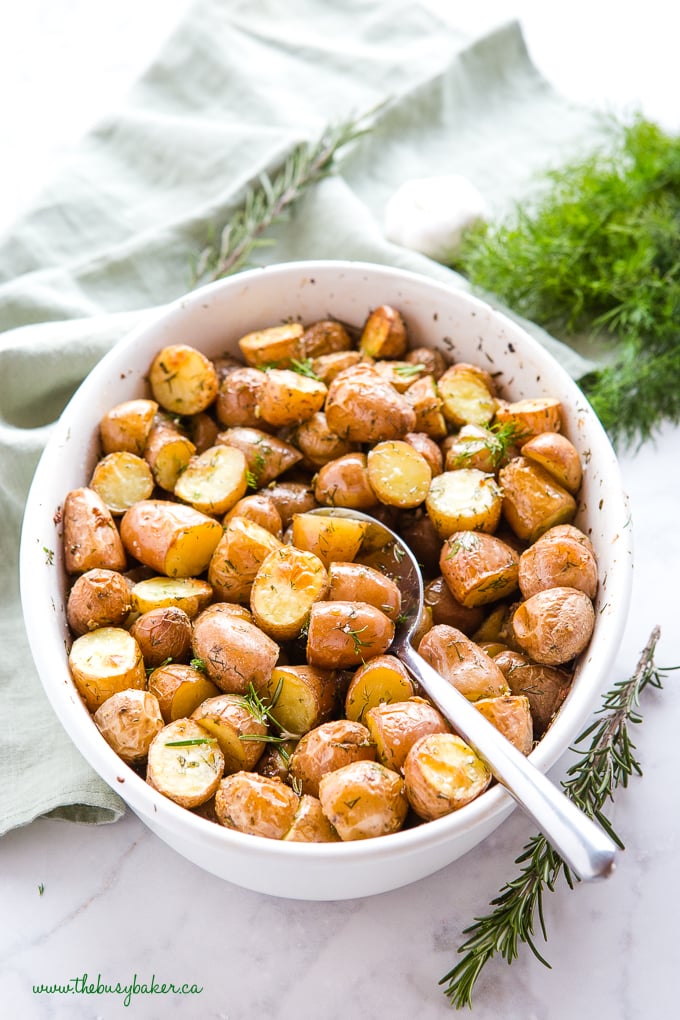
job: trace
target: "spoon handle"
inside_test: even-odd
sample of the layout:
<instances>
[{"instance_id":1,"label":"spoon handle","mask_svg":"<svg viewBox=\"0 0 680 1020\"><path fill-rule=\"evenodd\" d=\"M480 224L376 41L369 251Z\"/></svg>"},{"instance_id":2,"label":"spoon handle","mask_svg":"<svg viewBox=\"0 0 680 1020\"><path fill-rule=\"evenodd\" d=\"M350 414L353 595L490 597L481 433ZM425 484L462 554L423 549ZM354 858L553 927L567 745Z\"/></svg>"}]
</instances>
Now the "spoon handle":
<instances>
[{"instance_id":1,"label":"spoon handle","mask_svg":"<svg viewBox=\"0 0 680 1020\"><path fill-rule=\"evenodd\" d=\"M407 642L395 651L443 714L450 720L458 734L472 747L497 779L532 819L573 873L584 881L607 877L614 870L617 847L607 834L585 814L520 752L495 729L470 702L427 663Z\"/></svg>"}]
</instances>

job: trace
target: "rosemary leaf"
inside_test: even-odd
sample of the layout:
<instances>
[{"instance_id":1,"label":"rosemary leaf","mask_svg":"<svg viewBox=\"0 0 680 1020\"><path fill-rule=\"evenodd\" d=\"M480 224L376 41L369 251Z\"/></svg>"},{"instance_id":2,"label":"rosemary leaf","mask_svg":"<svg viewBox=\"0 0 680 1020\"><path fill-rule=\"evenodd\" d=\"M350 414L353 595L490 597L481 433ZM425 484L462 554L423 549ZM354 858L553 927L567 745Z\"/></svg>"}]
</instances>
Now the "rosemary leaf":
<instances>
[{"instance_id":1,"label":"rosemary leaf","mask_svg":"<svg viewBox=\"0 0 680 1020\"><path fill-rule=\"evenodd\" d=\"M469 937L457 950L463 957L439 982L454 1007L472 1006L473 988L485 964L498 953L510 963L519 956L520 944L526 944L540 962L550 966L536 946L535 933L538 928L545 942L547 935L543 912L543 896L546 891L553 892L561 873L569 887L573 887L574 878L560 857L541 834L531 838L514 863L523 866L518 876L504 886L490 904L493 909L488 915L474 918L474 923L462 932ZM629 725L643 722L639 707L640 696L647 686L661 688L664 672L655 665L654 655L661 632L655 627L631 677L618 683L605 695L596 720L577 738L576 747L590 741L588 748L570 768L562 785L567 796L588 815L598 820L619 847L623 845L602 809L619 786L626 787L631 776L642 774L640 765L634 756L635 746L630 738Z\"/></svg>"}]
</instances>

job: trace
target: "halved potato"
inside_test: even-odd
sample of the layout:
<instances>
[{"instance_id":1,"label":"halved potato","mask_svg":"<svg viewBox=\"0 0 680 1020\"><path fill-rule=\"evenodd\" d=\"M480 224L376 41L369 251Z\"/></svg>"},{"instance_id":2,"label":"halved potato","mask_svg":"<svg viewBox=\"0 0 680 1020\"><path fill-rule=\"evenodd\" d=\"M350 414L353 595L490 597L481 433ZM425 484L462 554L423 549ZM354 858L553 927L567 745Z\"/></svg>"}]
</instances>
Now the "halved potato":
<instances>
[{"instance_id":1,"label":"halved potato","mask_svg":"<svg viewBox=\"0 0 680 1020\"><path fill-rule=\"evenodd\" d=\"M112 515L99 495L90 488L84 487L69 491L65 499L62 512L64 560L67 574L81 573L97 568L118 571L124 570L126 565L125 549Z\"/></svg>"},{"instance_id":2,"label":"halved potato","mask_svg":"<svg viewBox=\"0 0 680 1020\"><path fill-rule=\"evenodd\" d=\"M383 572L363 563L333 561L329 567L329 583L328 598L333 601L348 602L362 602L367 603L379 609L393 621L397 620L401 611L401 593L397 584Z\"/></svg>"},{"instance_id":3,"label":"halved potato","mask_svg":"<svg viewBox=\"0 0 680 1020\"><path fill-rule=\"evenodd\" d=\"M366 712L364 721L375 744L378 758L383 764L397 772L401 771L408 752L415 742L427 734L450 732L451 728L444 716L429 702L419 697L413 697L403 701L386 702L373 706Z\"/></svg>"},{"instance_id":4,"label":"halved potato","mask_svg":"<svg viewBox=\"0 0 680 1020\"><path fill-rule=\"evenodd\" d=\"M327 601L314 603L310 608L307 647L307 659L310 664L329 669L341 669L357 666L387 651L394 637L394 623L380 610L364 602L352 602Z\"/></svg>"},{"instance_id":5,"label":"halved potato","mask_svg":"<svg viewBox=\"0 0 680 1020\"><path fill-rule=\"evenodd\" d=\"M544 468L522 456L517 456L499 471L499 480L502 491L502 514L512 530L521 540L532 543L553 526L570 522L576 513L576 503L574 497L554 480Z\"/></svg>"},{"instance_id":6,"label":"halved potato","mask_svg":"<svg viewBox=\"0 0 680 1020\"><path fill-rule=\"evenodd\" d=\"M425 588L424 599L425 605L431 608L433 624L446 624L456 628L470 637L480 625L484 618L484 610L480 607L465 607L455 599L444 577L440 575L427 584Z\"/></svg>"},{"instance_id":7,"label":"halved potato","mask_svg":"<svg viewBox=\"0 0 680 1020\"><path fill-rule=\"evenodd\" d=\"M168 661L181 662L187 659L191 650L192 628L189 616L182 608L173 605L151 609L145 612L134 621L130 628L130 633L138 643L142 652L146 668L155 668Z\"/></svg>"},{"instance_id":8,"label":"halved potato","mask_svg":"<svg viewBox=\"0 0 680 1020\"><path fill-rule=\"evenodd\" d=\"M438 381L437 386L439 395L443 403L442 412L446 420L451 424L460 426L469 424L486 425L492 420L497 407L489 375L474 366L462 363L458 363L447 369Z\"/></svg>"},{"instance_id":9,"label":"halved potato","mask_svg":"<svg viewBox=\"0 0 680 1020\"><path fill-rule=\"evenodd\" d=\"M352 346L352 341L346 329L340 322L330 319L313 322L305 328L302 339L303 350L305 358L313 358L336 352L349 350Z\"/></svg>"},{"instance_id":10,"label":"halved potato","mask_svg":"<svg viewBox=\"0 0 680 1020\"><path fill-rule=\"evenodd\" d=\"M266 378L265 373L258 369L250 367L242 367L231 372L221 382L215 404L215 412L218 422L226 428L237 427L247 427L258 428L260 424L257 412L259 397Z\"/></svg>"},{"instance_id":11,"label":"halved potato","mask_svg":"<svg viewBox=\"0 0 680 1020\"><path fill-rule=\"evenodd\" d=\"M443 575L456 600L466 607L473 607L483 605L505 598L516 590L518 582L519 557L515 550L495 536L475 531L461 531L453 534L444 544L440 558L440 567Z\"/></svg>"},{"instance_id":12,"label":"halved potato","mask_svg":"<svg viewBox=\"0 0 680 1020\"><path fill-rule=\"evenodd\" d=\"M402 827L408 811L408 805L404 781L400 775L377 762L369 761L356 761L322 776L319 785L319 799L324 813L343 841L356 840L377 837L396 832Z\"/></svg>"},{"instance_id":13,"label":"halved potato","mask_svg":"<svg viewBox=\"0 0 680 1020\"><path fill-rule=\"evenodd\" d=\"M178 663L169 663L160 666L151 673L148 679L148 690L157 697L162 716L166 723L190 716L205 699L212 698L219 694L219 688L199 670L190 665Z\"/></svg>"},{"instance_id":14,"label":"halved potato","mask_svg":"<svg viewBox=\"0 0 680 1020\"><path fill-rule=\"evenodd\" d=\"M287 528L292 521L295 514L300 513L305 513L319 506L315 497L312 486L304 482L286 481L278 481L268 485L266 489L266 496L272 500L281 517L283 529Z\"/></svg>"},{"instance_id":15,"label":"halved potato","mask_svg":"<svg viewBox=\"0 0 680 1020\"><path fill-rule=\"evenodd\" d=\"M404 441L413 447L417 452L421 454L429 465L432 477L441 474L443 470L443 457L440 445L424 431L417 431L408 434L404 437Z\"/></svg>"},{"instance_id":16,"label":"halved potato","mask_svg":"<svg viewBox=\"0 0 680 1020\"><path fill-rule=\"evenodd\" d=\"M130 592L134 611L143 614L168 607L175 607L182 610L189 618L196 616L211 600L213 596L212 586L202 579L193 577L174 577L158 576L145 579L134 584Z\"/></svg>"},{"instance_id":17,"label":"halved potato","mask_svg":"<svg viewBox=\"0 0 680 1020\"><path fill-rule=\"evenodd\" d=\"M132 765L139 764L146 759L151 742L163 727L164 723L156 697L147 691L136 689L119 691L111 696L95 711L93 719L99 731L107 742L123 761Z\"/></svg>"},{"instance_id":18,"label":"halved potato","mask_svg":"<svg viewBox=\"0 0 680 1020\"><path fill-rule=\"evenodd\" d=\"M144 457L149 466L156 484L161 488L169 492L173 492L178 479L196 452L195 444L183 430L171 419L158 418L154 424L150 432L144 452Z\"/></svg>"},{"instance_id":19,"label":"halved potato","mask_svg":"<svg viewBox=\"0 0 680 1020\"><path fill-rule=\"evenodd\" d=\"M267 555L259 568L253 581L250 598L250 606L255 622L269 635L279 641L288 640L298 636L306 622L313 604L325 596L328 586L328 576L322 561L313 553L291 546L283 545Z\"/></svg>"},{"instance_id":20,"label":"halved potato","mask_svg":"<svg viewBox=\"0 0 680 1020\"><path fill-rule=\"evenodd\" d=\"M280 541L283 535L283 525L281 516L273 499L264 491L260 491L245 496L238 500L228 513L223 520L223 525L227 526L230 520L236 517L244 517L268 531Z\"/></svg>"},{"instance_id":21,"label":"halved potato","mask_svg":"<svg viewBox=\"0 0 680 1020\"><path fill-rule=\"evenodd\" d=\"M203 353L188 345L176 344L164 348L155 356L149 371L149 382L153 397L162 408L174 414L185 415L195 414L205 410L215 398L218 390L219 383L217 374L213 364Z\"/></svg>"},{"instance_id":22,"label":"halved potato","mask_svg":"<svg viewBox=\"0 0 680 1020\"><path fill-rule=\"evenodd\" d=\"M290 444L258 428L242 427L232 427L218 434L218 443L239 449L245 456L247 464L247 484L254 489L262 489L302 459L302 453Z\"/></svg>"},{"instance_id":23,"label":"halved potato","mask_svg":"<svg viewBox=\"0 0 680 1020\"><path fill-rule=\"evenodd\" d=\"M406 325L400 311L388 305L381 305L372 311L364 324L359 343L359 349L362 354L375 358L399 358L407 352L408 344Z\"/></svg>"},{"instance_id":24,"label":"halved potato","mask_svg":"<svg viewBox=\"0 0 680 1020\"><path fill-rule=\"evenodd\" d=\"M351 762L362 760L375 761L376 751L367 728L358 722L344 719L339 719L323 723L310 731L301 738L290 757L289 770L291 777L296 781L303 793L318 796L320 779L326 774Z\"/></svg>"},{"instance_id":25,"label":"halved potato","mask_svg":"<svg viewBox=\"0 0 680 1020\"><path fill-rule=\"evenodd\" d=\"M90 487L97 492L111 512L115 514L122 514L137 502L150 497L154 488L154 478L146 461L138 455L125 451L117 451L107 455L96 464L90 482Z\"/></svg>"},{"instance_id":26,"label":"halved potato","mask_svg":"<svg viewBox=\"0 0 680 1020\"><path fill-rule=\"evenodd\" d=\"M120 530L122 540L129 553L145 565L169 577L195 577L205 571L222 534L222 528L218 521L187 505L161 500L141 501L130 508L122 518Z\"/></svg>"},{"instance_id":27,"label":"halved potato","mask_svg":"<svg viewBox=\"0 0 680 1020\"><path fill-rule=\"evenodd\" d=\"M293 443L304 454L304 465L314 470L322 467L329 462L355 450L357 445L339 436L330 429L325 413L320 410L296 427L290 438Z\"/></svg>"},{"instance_id":28,"label":"halved potato","mask_svg":"<svg viewBox=\"0 0 680 1020\"><path fill-rule=\"evenodd\" d=\"M403 664L394 656L386 654L376 657L357 669L349 685L345 700L345 715L348 719L366 723L367 712L374 707L384 703L408 701L415 693L413 681Z\"/></svg>"},{"instance_id":29,"label":"halved potato","mask_svg":"<svg viewBox=\"0 0 680 1020\"><path fill-rule=\"evenodd\" d=\"M80 636L74 641L69 654L69 665L75 685L89 710L93 712L111 695L126 689L144 689L146 685L146 675L141 651L135 639L125 629L118 627L103 627Z\"/></svg>"},{"instance_id":30,"label":"halved potato","mask_svg":"<svg viewBox=\"0 0 680 1020\"><path fill-rule=\"evenodd\" d=\"M509 649L496 654L495 661L504 674L511 692L514 696L525 696L529 702L533 725L533 734L535 739L542 737L571 688L572 677L569 671L562 668L535 663L524 654Z\"/></svg>"},{"instance_id":31,"label":"halved potato","mask_svg":"<svg viewBox=\"0 0 680 1020\"><path fill-rule=\"evenodd\" d=\"M139 398L117 404L103 415L99 428L103 454L119 451L126 451L141 456L144 452L149 434L158 410L158 404L153 400Z\"/></svg>"},{"instance_id":32,"label":"halved potato","mask_svg":"<svg viewBox=\"0 0 680 1020\"><path fill-rule=\"evenodd\" d=\"M265 721L255 715L243 697L229 694L217 694L202 701L193 711L191 716L208 734L216 739L223 753L225 762L224 769L225 773L232 773L241 770L249 771L253 769L262 755L267 745L268 726Z\"/></svg>"},{"instance_id":33,"label":"halved potato","mask_svg":"<svg viewBox=\"0 0 680 1020\"><path fill-rule=\"evenodd\" d=\"M539 464L552 475L555 480L566 489L573 494L577 493L582 481L582 467L580 457L576 448L565 436L555 432L543 432L527 441L522 446L522 455Z\"/></svg>"},{"instance_id":34,"label":"halved potato","mask_svg":"<svg viewBox=\"0 0 680 1020\"><path fill-rule=\"evenodd\" d=\"M428 461L409 443L402 440L390 440L376 444L367 454L367 470L369 483L375 494L382 503L404 509L413 508L422 504L428 494L432 477L432 473Z\"/></svg>"},{"instance_id":35,"label":"halved potato","mask_svg":"<svg viewBox=\"0 0 680 1020\"><path fill-rule=\"evenodd\" d=\"M257 408L259 418L275 428L281 428L298 424L307 420L322 409L327 392L325 384L316 379L288 369L272 369L266 372L265 380L259 394Z\"/></svg>"},{"instance_id":36,"label":"halved potato","mask_svg":"<svg viewBox=\"0 0 680 1020\"><path fill-rule=\"evenodd\" d=\"M420 642L418 649L423 658L470 701L475 701L483 697L492 697L508 693L509 689L505 677L496 663L479 648L477 644L456 628L441 624L432 628Z\"/></svg>"},{"instance_id":37,"label":"halved potato","mask_svg":"<svg viewBox=\"0 0 680 1020\"><path fill-rule=\"evenodd\" d=\"M208 801L217 792L224 767L223 754L216 740L208 735L197 723L190 719L182 718L168 724L154 738L149 748L146 780L148 784L181 806L188 808L196 807Z\"/></svg>"},{"instance_id":38,"label":"halved potato","mask_svg":"<svg viewBox=\"0 0 680 1020\"><path fill-rule=\"evenodd\" d=\"M366 454L356 451L334 459L322 466L313 481L315 497L319 504L364 510L370 509L375 506L378 500L369 480Z\"/></svg>"},{"instance_id":39,"label":"halved potato","mask_svg":"<svg viewBox=\"0 0 680 1020\"><path fill-rule=\"evenodd\" d=\"M174 488L175 496L202 512L213 515L224 514L233 507L235 503L245 495L248 483L246 458L242 451L230 446L218 445L211 447L199 454L192 456L183 472L179 476Z\"/></svg>"},{"instance_id":40,"label":"halved potato","mask_svg":"<svg viewBox=\"0 0 680 1020\"><path fill-rule=\"evenodd\" d=\"M445 540L455 531L475 531L494 532L500 519L503 496L502 491L493 475L469 467L457 470L444 472L433 479L426 500L426 509L440 537Z\"/></svg>"},{"instance_id":41,"label":"halved potato","mask_svg":"<svg viewBox=\"0 0 680 1020\"><path fill-rule=\"evenodd\" d=\"M560 401L555 398L544 397L540 398L524 399L510 403L500 402L496 412L495 423L500 425L513 424L517 432L517 442L520 446L538 434L545 432L560 432L562 425L562 411Z\"/></svg>"},{"instance_id":42,"label":"halved potato","mask_svg":"<svg viewBox=\"0 0 680 1020\"><path fill-rule=\"evenodd\" d=\"M491 781L491 774L483 762L461 738L451 733L434 733L420 738L410 749L404 763L403 770L408 800L417 815L427 821L442 817L462 807L483 793Z\"/></svg>"},{"instance_id":43,"label":"halved potato","mask_svg":"<svg viewBox=\"0 0 680 1020\"><path fill-rule=\"evenodd\" d=\"M292 543L298 548L314 553L329 570L332 563L338 561L352 561L358 553L367 530L366 522L343 517L327 516L322 514L303 513L294 515L292 522Z\"/></svg>"},{"instance_id":44,"label":"halved potato","mask_svg":"<svg viewBox=\"0 0 680 1020\"><path fill-rule=\"evenodd\" d=\"M253 582L263 562L270 553L281 547L282 543L270 532L253 521L243 517L235 516L227 521L223 534L211 558L208 570L208 579L213 588L218 599L228 602L248 602L250 598Z\"/></svg>"},{"instance_id":45,"label":"halved potato","mask_svg":"<svg viewBox=\"0 0 680 1020\"><path fill-rule=\"evenodd\" d=\"M337 693L337 684L332 672L307 665L284 665L275 667L270 676L258 690L258 695L266 700L278 725L289 734L301 736L328 719L333 709Z\"/></svg>"},{"instance_id":46,"label":"halved potato","mask_svg":"<svg viewBox=\"0 0 680 1020\"><path fill-rule=\"evenodd\" d=\"M284 837L285 841L306 842L337 842L340 838L323 812L320 801L315 797L304 793L300 798L292 825Z\"/></svg>"},{"instance_id":47,"label":"halved potato","mask_svg":"<svg viewBox=\"0 0 680 1020\"><path fill-rule=\"evenodd\" d=\"M486 719L497 729L524 755L528 755L533 747L533 725L529 701L526 696L518 695L506 695L498 697L479 699L474 705Z\"/></svg>"},{"instance_id":48,"label":"halved potato","mask_svg":"<svg viewBox=\"0 0 680 1020\"><path fill-rule=\"evenodd\" d=\"M304 348L302 340L304 331L301 324L293 322L254 331L239 339L238 345L247 364L256 367L267 367L288 368L292 362L304 358Z\"/></svg>"},{"instance_id":49,"label":"halved potato","mask_svg":"<svg viewBox=\"0 0 680 1020\"><path fill-rule=\"evenodd\" d=\"M246 833L272 839L283 839L293 824L299 801L298 795L280 780L245 771L239 771L224 778L219 785L215 799L215 809L218 822L224 826Z\"/></svg>"}]
</instances>

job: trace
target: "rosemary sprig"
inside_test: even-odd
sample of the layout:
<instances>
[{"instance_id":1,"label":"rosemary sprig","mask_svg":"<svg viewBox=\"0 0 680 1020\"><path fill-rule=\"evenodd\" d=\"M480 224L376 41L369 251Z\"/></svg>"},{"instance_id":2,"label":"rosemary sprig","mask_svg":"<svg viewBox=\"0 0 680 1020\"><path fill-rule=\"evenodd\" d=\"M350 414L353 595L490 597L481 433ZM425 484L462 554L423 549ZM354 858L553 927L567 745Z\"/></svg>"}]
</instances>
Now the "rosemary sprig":
<instances>
[{"instance_id":1,"label":"rosemary sprig","mask_svg":"<svg viewBox=\"0 0 680 1020\"><path fill-rule=\"evenodd\" d=\"M574 878L565 864L542 835L535 835L525 846L515 863L522 866L520 874L504 886L490 904L494 908L488 915L476 918L463 934L469 936L458 951L463 957L438 983L446 985L445 994L455 1008L472 1007L472 990L485 964L498 953L510 963L518 957L520 943L527 944L538 960L546 966L551 966L538 951L535 941L536 924L546 942L547 935L543 911L543 895L546 890L553 892L561 872L569 887L573 888ZM623 845L602 809L619 786L627 787L630 776L643 774L634 754L635 746L630 738L629 725L643 721L638 707L641 693L648 686L661 688L663 672L655 665L654 656L661 631L655 627L631 677L616 684L605 696L596 720L577 738L576 746L590 739L590 746L580 759L569 769L563 786L568 797L587 814L597 820L622 849Z\"/></svg>"},{"instance_id":2,"label":"rosemary sprig","mask_svg":"<svg viewBox=\"0 0 680 1020\"><path fill-rule=\"evenodd\" d=\"M255 249L272 244L273 240L262 237L266 230L280 220L285 210L296 201L309 186L319 181L334 171L341 151L370 129L370 119L376 111L372 111L328 126L315 143L301 143L296 146L275 175L271 177L266 173L260 174L257 183L247 189L244 202L221 231L215 243L209 242L199 254L194 271L194 284L211 282L241 269Z\"/></svg>"}]
</instances>

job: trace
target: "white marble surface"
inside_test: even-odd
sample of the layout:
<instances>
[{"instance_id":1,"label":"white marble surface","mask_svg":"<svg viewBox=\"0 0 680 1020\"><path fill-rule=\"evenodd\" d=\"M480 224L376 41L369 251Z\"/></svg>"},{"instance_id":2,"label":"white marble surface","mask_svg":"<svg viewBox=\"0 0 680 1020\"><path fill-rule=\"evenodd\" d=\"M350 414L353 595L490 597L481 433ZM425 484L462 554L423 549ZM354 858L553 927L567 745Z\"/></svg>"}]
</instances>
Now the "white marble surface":
<instances>
[{"instance_id":1,"label":"white marble surface","mask_svg":"<svg viewBox=\"0 0 680 1020\"><path fill-rule=\"evenodd\" d=\"M325 904L278 900L239 889L200 871L163 845L131 815L113 826L90 828L42 819L0 841L0 1014L20 1018L200 1017L231 1020L258 1015L276 1020L348 1017L436 1018L452 1015L437 981L453 965L462 930L515 871L513 860L533 830L517 811L483 846L434 876L409 887L374 898ZM526 949L510 968L500 959L489 964L478 983L472 1015L480 1019L564 1020L576 1016L606 1020L670 1020L678 1014L673 982L679 959L675 930L680 898L676 879L680 829L675 762L680 711L680 674L669 674L664 692L648 692L643 707L645 721L634 737L645 774L617 797L611 817L628 847L612 880L571 891L561 887L546 900L548 971ZM3 143L0 227L5 227L91 121L115 102L189 3L183 0L121 0L115 5L88 4L83 0L23 0L4 21L0 44L0 93L3 97ZM482 2L463 15L471 28L483 28L516 14L522 19L532 54L542 71L569 95L614 108L640 106L670 129L680 130L675 47L679 17L667 1L640 5L574 3L557 9L540 1ZM652 446L622 456L622 468L632 507L637 550L631 617L610 680L628 676L654 624L663 632L658 658L662 665L680 664L677 594L680 429L667 427ZM164 981L199 986L200 995L135 997L127 1008L121 995L33 995L32 985L83 978L96 982ZM428 6L447 12L448 0L428 0Z\"/></svg>"}]
</instances>

